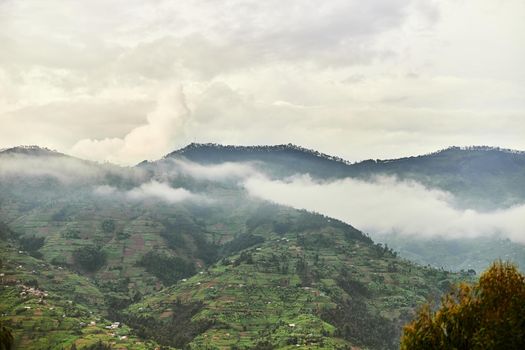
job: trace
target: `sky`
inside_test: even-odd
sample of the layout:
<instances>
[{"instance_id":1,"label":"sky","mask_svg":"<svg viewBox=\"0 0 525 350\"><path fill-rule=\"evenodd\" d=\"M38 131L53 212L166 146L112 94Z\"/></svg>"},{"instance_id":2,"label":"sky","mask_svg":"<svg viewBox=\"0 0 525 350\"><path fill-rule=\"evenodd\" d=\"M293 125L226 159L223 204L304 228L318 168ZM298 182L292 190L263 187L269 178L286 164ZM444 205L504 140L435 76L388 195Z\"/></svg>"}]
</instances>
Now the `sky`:
<instances>
[{"instance_id":1,"label":"sky","mask_svg":"<svg viewBox=\"0 0 525 350\"><path fill-rule=\"evenodd\" d=\"M355 161L370 158L392 158L430 152L453 145L488 145L525 150L525 2L521 0L371 0L291 1L213 0L168 1L108 0L75 1L61 0L0 0L0 148L18 145L41 145L83 158L131 165L145 159L156 159L193 141L243 145L293 143Z\"/></svg>"}]
</instances>

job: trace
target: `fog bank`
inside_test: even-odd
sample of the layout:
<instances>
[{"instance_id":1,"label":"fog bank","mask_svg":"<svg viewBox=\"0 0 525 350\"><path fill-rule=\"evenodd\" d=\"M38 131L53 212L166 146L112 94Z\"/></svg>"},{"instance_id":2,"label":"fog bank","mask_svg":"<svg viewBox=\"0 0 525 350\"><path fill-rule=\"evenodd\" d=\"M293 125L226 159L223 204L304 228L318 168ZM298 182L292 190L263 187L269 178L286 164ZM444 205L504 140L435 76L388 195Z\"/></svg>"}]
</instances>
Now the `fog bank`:
<instances>
[{"instance_id":1,"label":"fog bank","mask_svg":"<svg viewBox=\"0 0 525 350\"><path fill-rule=\"evenodd\" d=\"M252 195L282 204L317 212L343 220L365 232L385 234L394 232L408 236L456 238L475 237L499 234L516 242L525 243L525 205L484 213L473 210L460 210L452 206L453 195L439 190L429 189L416 182L400 181L390 177L377 177L371 182L367 182L348 178L343 180L326 183L315 182L308 176L290 178L286 181L273 181L260 177L253 177L245 180L245 187Z\"/></svg>"}]
</instances>

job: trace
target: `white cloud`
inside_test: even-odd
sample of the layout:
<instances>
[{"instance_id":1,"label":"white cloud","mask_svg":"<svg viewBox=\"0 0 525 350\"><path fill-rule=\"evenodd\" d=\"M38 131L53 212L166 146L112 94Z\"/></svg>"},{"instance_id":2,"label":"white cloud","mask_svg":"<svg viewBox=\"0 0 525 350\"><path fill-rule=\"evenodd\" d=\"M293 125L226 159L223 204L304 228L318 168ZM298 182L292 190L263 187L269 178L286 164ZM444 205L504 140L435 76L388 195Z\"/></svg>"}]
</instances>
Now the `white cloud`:
<instances>
[{"instance_id":1,"label":"white cloud","mask_svg":"<svg viewBox=\"0 0 525 350\"><path fill-rule=\"evenodd\" d=\"M94 193L101 196L122 197L130 200L139 201L151 199L156 200L160 200L169 203L176 203L186 201L191 201L199 203L210 203L209 199L202 195L193 193L183 188L172 188L169 184L153 180L127 191L121 191L113 187L105 185L94 187Z\"/></svg>"},{"instance_id":2,"label":"white cloud","mask_svg":"<svg viewBox=\"0 0 525 350\"><path fill-rule=\"evenodd\" d=\"M22 176L33 177L43 177L47 176L52 177L64 183L75 183L85 181L99 181L103 179L108 175L114 175L137 181L142 181L145 177L144 172L138 168L128 168L120 167L110 164L101 164L65 156L61 155L52 155L46 156L18 154L6 154L2 153L0 156L0 177L12 177L17 178Z\"/></svg>"},{"instance_id":3,"label":"white cloud","mask_svg":"<svg viewBox=\"0 0 525 350\"><path fill-rule=\"evenodd\" d=\"M246 181L245 186L252 195L283 204L318 212L340 219L353 225L364 232L386 234L394 232L407 236L457 238L476 237L487 235L500 234L516 242L525 243L525 205L486 213L473 210L462 210L452 207L453 198L451 194L437 190L429 189L418 183L402 181L387 177L379 177L370 182L348 179L326 183L319 183L306 176L289 179L289 181L272 181L262 178L251 178Z\"/></svg>"},{"instance_id":4,"label":"white cloud","mask_svg":"<svg viewBox=\"0 0 525 350\"><path fill-rule=\"evenodd\" d=\"M169 203L174 203L183 201L188 200L201 200L204 198L193 193L183 188L173 188L166 184L155 181L151 181L151 182L143 184L139 187L133 189L127 192L126 193L127 197L134 200L141 200L147 198L156 198L165 201Z\"/></svg>"},{"instance_id":5,"label":"white cloud","mask_svg":"<svg viewBox=\"0 0 525 350\"><path fill-rule=\"evenodd\" d=\"M160 96L154 111L148 114L146 123L133 129L122 138L86 139L78 141L72 148L72 153L77 156L90 159L100 159L113 162L131 164L150 159L155 158L172 150L184 137L186 121L189 115L181 88L169 88Z\"/></svg>"},{"instance_id":6,"label":"white cloud","mask_svg":"<svg viewBox=\"0 0 525 350\"><path fill-rule=\"evenodd\" d=\"M227 162L218 164L204 165L181 159L168 160L167 161L171 169L169 170L178 173L187 175L197 179L202 179L214 181L235 180L243 179L257 174L256 170L249 164ZM161 166L162 171L166 171L166 167Z\"/></svg>"}]
</instances>

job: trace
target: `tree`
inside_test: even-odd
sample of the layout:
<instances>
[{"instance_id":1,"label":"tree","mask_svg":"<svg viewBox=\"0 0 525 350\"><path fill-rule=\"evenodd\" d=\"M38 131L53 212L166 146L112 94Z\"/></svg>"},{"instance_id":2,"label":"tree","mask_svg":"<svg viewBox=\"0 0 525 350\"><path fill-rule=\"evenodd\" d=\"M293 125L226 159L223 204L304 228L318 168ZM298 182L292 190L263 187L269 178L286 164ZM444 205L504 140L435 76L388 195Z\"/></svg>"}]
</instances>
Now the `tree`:
<instances>
[{"instance_id":1,"label":"tree","mask_svg":"<svg viewBox=\"0 0 525 350\"><path fill-rule=\"evenodd\" d=\"M194 264L190 261L188 261L180 257L169 256L165 254L151 251L144 255L138 263L138 265L143 267L150 273L154 275L166 285L171 285L180 279L191 276L196 273Z\"/></svg>"},{"instance_id":2,"label":"tree","mask_svg":"<svg viewBox=\"0 0 525 350\"><path fill-rule=\"evenodd\" d=\"M98 342L91 345L83 348L85 350L110 350L112 349L110 345L102 342L100 339Z\"/></svg>"},{"instance_id":3,"label":"tree","mask_svg":"<svg viewBox=\"0 0 525 350\"><path fill-rule=\"evenodd\" d=\"M10 330L2 325L1 321L0 323L0 350L10 350L14 348L14 339Z\"/></svg>"},{"instance_id":4,"label":"tree","mask_svg":"<svg viewBox=\"0 0 525 350\"><path fill-rule=\"evenodd\" d=\"M474 285L463 284L442 298L442 305L437 311L433 312L428 304L419 311L417 317L409 324L405 326L401 342L401 350L424 349L508 349L525 349L525 276L511 263L497 261L485 272L481 276L478 283Z\"/></svg>"},{"instance_id":5,"label":"tree","mask_svg":"<svg viewBox=\"0 0 525 350\"><path fill-rule=\"evenodd\" d=\"M43 246L45 241L45 237L37 237L36 235L22 237L20 237L20 248L27 251L35 251L39 249Z\"/></svg>"},{"instance_id":6,"label":"tree","mask_svg":"<svg viewBox=\"0 0 525 350\"><path fill-rule=\"evenodd\" d=\"M106 233L113 233L116 227L115 222L111 219L106 219L108 220L104 220L101 225L102 230Z\"/></svg>"},{"instance_id":7,"label":"tree","mask_svg":"<svg viewBox=\"0 0 525 350\"><path fill-rule=\"evenodd\" d=\"M74 262L81 268L89 272L95 272L105 265L106 261L106 256L105 252L98 247L94 246L85 246L75 250L72 254Z\"/></svg>"}]
</instances>

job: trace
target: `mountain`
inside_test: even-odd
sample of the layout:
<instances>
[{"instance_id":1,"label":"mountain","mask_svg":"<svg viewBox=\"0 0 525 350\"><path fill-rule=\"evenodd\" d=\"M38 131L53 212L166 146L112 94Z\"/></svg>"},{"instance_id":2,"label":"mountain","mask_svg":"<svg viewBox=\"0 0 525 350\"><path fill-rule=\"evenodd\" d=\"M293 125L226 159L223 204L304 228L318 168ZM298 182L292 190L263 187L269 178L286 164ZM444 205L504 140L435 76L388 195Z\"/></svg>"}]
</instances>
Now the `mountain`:
<instances>
[{"instance_id":1,"label":"mountain","mask_svg":"<svg viewBox=\"0 0 525 350\"><path fill-rule=\"evenodd\" d=\"M343 178L369 179L373 176L384 175L396 176L400 179L415 180L427 186L450 192L456 196L460 207L484 210L508 207L525 202L525 152L484 146L460 147L452 147L429 154L389 160L368 160L352 163L335 156L331 156L290 144L271 146L226 146L215 144L193 144L169 154L167 158L183 158L203 164L214 164L226 162L253 162L259 165L258 169L275 178L281 178L297 174L307 174L321 180L333 180Z\"/></svg>"},{"instance_id":2,"label":"mountain","mask_svg":"<svg viewBox=\"0 0 525 350\"><path fill-rule=\"evenodd\" d=\"M445 191L451 195L448 199L451 210L457 210L464 217L469 215L472 211L489 214L525 204L525 152L484 146L462 147L452 147L426 155L386 160L369 160L351 163L340 158L324 154L293 145L261 146L226 146L214 144L191 144L166 156L167 159L184 159L206 165L226 162L250 164L272 179L283 180L298 174L307 174L319 183L324 184L343 179L353 179L374 183L378 177L393 177L399 181L409 181L421 184L430 191L435 190ZM515 261L521 267L525 266L525 246L505 238L496 227L484 237L468 237L446 238L411 235L410 239L394 230L388 233L382 232L367 232L377 241L388 244L403 256L419 263L458 271L473 269L481 272L494 260L500 258Z\"/></svg>"},{"instance_id":3,"label":"mountain","mask_svg":"<svg viewBox=\"0 0 525 350\"><path fill-rule=\"evenodd\" d=\"M85 161L51 152L31 148L30 152L0 152L0 249L1 253L0 304L2 323L13 328L18 348L95 349L101 341L112 348L153 349L158 347L199 349L208 348L268 349L272 348L335 349L397 349L401 327L425 300L435 300L455 282L472 279L472 273L453 273L411 263L348 224L332 218L263 201L250 196L238 181L239 171L249 170L174 162L170 156L156 162L143 163L135 167L122 167Z\"/></svg>"},{"instance_id":4,"label":"mountain","mask_svg":"<svg viewBox=\"0 0 525 350\"><path fill-rule=\"evenodd\" d=\"M34 145L30 146L19 146L10 148L0 149L0 155L4 156L9 155L22 155L43 156L58 156L65 155L54 150L48 149L50 148L41 147Z\"/></svg>"}]
</instances>

